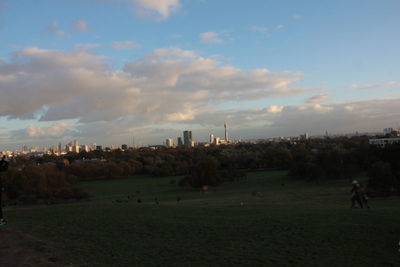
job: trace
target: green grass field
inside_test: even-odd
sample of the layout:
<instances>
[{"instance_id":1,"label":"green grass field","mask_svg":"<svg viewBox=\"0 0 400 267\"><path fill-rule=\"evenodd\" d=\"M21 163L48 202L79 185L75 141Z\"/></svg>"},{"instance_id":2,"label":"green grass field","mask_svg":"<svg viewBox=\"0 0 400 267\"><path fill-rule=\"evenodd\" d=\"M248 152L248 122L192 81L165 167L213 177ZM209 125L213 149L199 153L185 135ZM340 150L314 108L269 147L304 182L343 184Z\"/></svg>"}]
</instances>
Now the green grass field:
<instances>
[{"instance_id":1,"label":"green grass field","mask_svg":"<svg viewBox=\"0 0 400 267\"><path fill-rule=\"evenodd\" d=\"M4 212L13 228L59 244L66 251L61 262L87 266L400 266L399 242L400 238L400 198L371 199L372 209L350 209L350 184L346 181L335 181L316 184L293 180L287 177L286 172L261 172L248 174L247 180L224 184L203 194L196 190L184 189L170 183L171 177L157 178L142 176L121 180L87 182L81 185L92 195L91 201L79 203L48 206L20 207L9 208ZM130 201L119 203L115 200L125 200L129 194ZM155 205L155 196L160 201L160 205ZM139 197L143 203L136 203ZM177 197L182 199L178 204Z\"/></svg>"}]
</instances>

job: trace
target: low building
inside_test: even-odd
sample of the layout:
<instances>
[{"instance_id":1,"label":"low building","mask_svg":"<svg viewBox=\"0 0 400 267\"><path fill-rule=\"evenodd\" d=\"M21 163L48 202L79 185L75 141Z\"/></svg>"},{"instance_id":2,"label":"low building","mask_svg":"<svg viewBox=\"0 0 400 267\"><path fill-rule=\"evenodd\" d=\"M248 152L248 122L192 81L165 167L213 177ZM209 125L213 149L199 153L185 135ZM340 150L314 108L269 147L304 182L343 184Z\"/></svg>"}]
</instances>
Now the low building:
<instances>
[{"instance_id":1,"label":"low building","mask_svg":"<svg viewBox=\"0 0 400 267\"><path fill-rule=\"evenodd\" d=\"M369 143L373 145L380 146L378 147L383 147L387 144L400 143L400 138L380 138L376 139L369 139Z\"/></svg>"}]
</instances>

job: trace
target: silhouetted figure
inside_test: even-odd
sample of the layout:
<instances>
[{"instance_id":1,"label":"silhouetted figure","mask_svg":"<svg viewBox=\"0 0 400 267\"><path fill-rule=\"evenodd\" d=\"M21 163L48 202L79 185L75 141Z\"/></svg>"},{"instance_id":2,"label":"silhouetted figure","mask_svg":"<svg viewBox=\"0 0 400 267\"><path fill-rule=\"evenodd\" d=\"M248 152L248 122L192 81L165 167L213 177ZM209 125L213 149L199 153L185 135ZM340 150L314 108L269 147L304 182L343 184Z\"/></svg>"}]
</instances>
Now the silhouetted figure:
<instances>
[{"instance_id":1,"label":"silhouetted figure","mask_svg":"<svg viewBox=\"0 0 400 267\"><path fill-rule=\"evenodd\" d=\"M176 200L178 204L181 200L181 197L178 196L176 199Z\"/></svg>"},{"instance_id":2,"label":"silhouetted figure","mask_svg":"<svg viewBox=\"0 0 400 267\"><path fill-rule=\"evenodd\" d=\"M142 202L140 198L139 200L138 198L137 203L141 203Z\"/></svg>"},{"instance_id":3,"label":"silhouetted figure","mask_svg":"<svg viewBox=\"0 0 400 267\"><path fill-rule=\"evenodd\" d=\"M0 226L6 224L6 222L3 216L2 207L2 190L3 188L2 183L2 179L3 173L7 171L9 166L9 164L7 160L6 161L6 156L4 155L1 160L0 163Z\"/></svg>"},{"instance_id":4,"label":"silhouetted figure","mask_svg":"<svg viewBox=\"0 0 400 267\"><path fill-rule=\"evenodd\" d=\"M154 199L156 204L159 205L159 202L157 197Z\"/></svg>"},{"instance_id":5,"label":"silhouetted figure","mask_svg":"<svg viewBox=\"0 0 400 267\"><path fill-rule=\"evenodd\" d=\"M356 203L361 207L359 208L363 208L363 203L365 204L367 208L371 208L370 207L368 204L368 198L362 186L358 181L355 180L352 182L353 186L351 190L352 196L351 198L352 206L350 207L354 208Z\"/></svg>"}]
</instances>

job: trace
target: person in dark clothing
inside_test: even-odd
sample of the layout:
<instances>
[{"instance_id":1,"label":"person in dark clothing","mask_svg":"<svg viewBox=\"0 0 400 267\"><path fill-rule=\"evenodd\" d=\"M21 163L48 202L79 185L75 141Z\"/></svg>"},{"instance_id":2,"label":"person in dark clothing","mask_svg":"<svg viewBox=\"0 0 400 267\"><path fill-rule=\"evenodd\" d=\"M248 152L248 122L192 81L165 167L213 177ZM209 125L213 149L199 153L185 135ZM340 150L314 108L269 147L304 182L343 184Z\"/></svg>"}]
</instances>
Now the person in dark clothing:
<instances>
[{"instance_id":1,"label":"person in dark clothing","mask_svg":"<svg viewBox=\"0 0 400 267\"><path fill-rule=\"evenodd\" d=\"M351 190L352 195L351 200L352 206L350 207L354 208L357 207L355 206L356 202L357 202L360 207L363 208L362 200L362 196L361 185L355 180L352 182L353 186Z\"/></svg>"},{"instance_id":2,"label":"person in dark clothing","mask_svg":"<svg viewBox=\"0 0 400 267\"><path fill-rule=\"evenodd\" d=\"M9 164L7 160L6 161L6 156L3 156L0 162L0 226L7 224L3 216L2 207L2 192L3 188L2 183L2 179L3 173L7 171L8 169Z\"/></svg>"},{"instance_id":3,"label":"person in dark clothing","mask_svg":"<svg viewBox=\"0 0 400 267\"><path fill-rule=\"evenodd\" d=\"M356 202L357 202L361 209L362 207L363 209L363 203L365 204L367 208L370 208L368 204L368 198L365 193L362 186L358 181L355 180L352 182L353 186L351 190L352 195L351 199L352 205L351 207L353 208L357 207L355 206Z\"/></svg>"}]
</instances>

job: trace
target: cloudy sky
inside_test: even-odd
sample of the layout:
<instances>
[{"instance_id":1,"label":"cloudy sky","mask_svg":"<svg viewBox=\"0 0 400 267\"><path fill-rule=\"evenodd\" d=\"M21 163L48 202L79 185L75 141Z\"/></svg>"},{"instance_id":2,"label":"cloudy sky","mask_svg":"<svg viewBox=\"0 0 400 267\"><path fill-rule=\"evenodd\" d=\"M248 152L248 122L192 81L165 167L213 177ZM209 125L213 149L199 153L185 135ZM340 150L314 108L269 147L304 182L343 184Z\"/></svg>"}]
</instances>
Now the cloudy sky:
<instances>
[{"instance_id":1,"label":"cloudy sky","mask_svg":"<svg viewBox=\"0 0 400 267\"><path fill-rule=\"evenodd\" d=\"M209 0L0 0L0 149L20 149L23 144L45 146L77 139L81 143L116 144L131 143L134 136L136 145L161 144L166 138L181 136L184 129L191 129L196 141L207 141L209 133L223 137L223 123L228 122L231 138L263 138L281 136L296 136L307 131L311 134L381 131L385 127L400 128L400 0L348 0L326 1L315 0L251 1Z\"/></svg>"}]
</instances>

